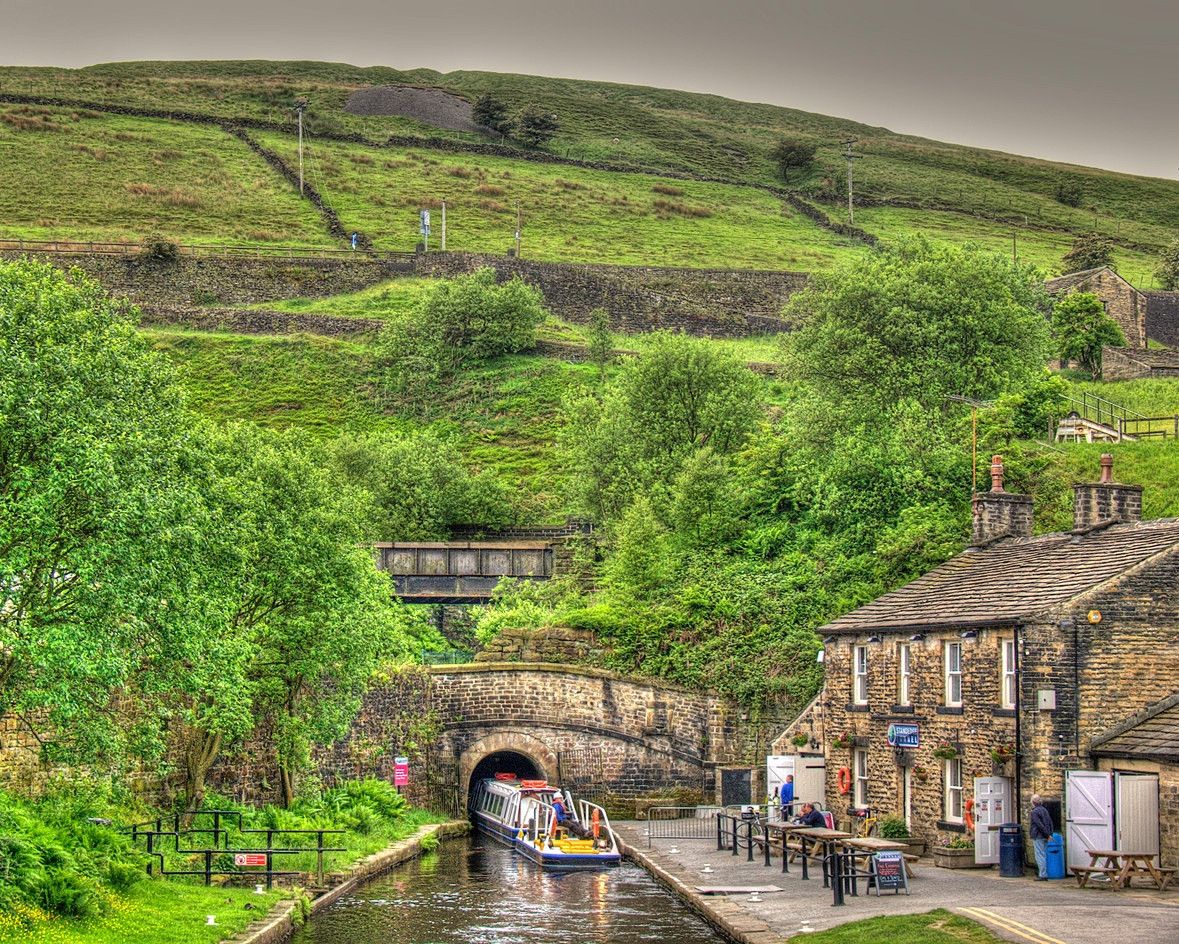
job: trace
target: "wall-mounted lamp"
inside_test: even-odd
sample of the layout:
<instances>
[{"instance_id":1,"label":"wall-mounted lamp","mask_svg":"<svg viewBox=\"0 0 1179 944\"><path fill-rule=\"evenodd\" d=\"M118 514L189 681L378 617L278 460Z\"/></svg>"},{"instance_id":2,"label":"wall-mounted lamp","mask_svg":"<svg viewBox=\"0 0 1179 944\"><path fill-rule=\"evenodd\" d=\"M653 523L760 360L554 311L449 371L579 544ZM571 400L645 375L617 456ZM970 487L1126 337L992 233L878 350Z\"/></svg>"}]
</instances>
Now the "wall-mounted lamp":
<instances>
[{"instance_id":1,"label":"wall-mounted lamp","mask_svg":"<svg viewBox=\"0 0 1179 944\"><path fill-rule=\"evenodd\" d=\"M822 639L822 641L825 645L833 643L835 640L835 636L827 636Z\"/></svg>"},{"instance_id":2,"label":"wall-mounted lamp","mask_svg":"<svg viewBox=\"0 0 1179 944\"><path fill-rule=\"evenodd\" d=\"M965 630L961 632L960 637L967 640L973 640L977 638L977 632L974 630Z\"/></svg>"},{"instance_id":3,"label":"wall-mounted lamp","mask_svg":"<svg viewBox=\"0 0 1179 944\"><path fill-rule=\"evenodd\" d=\"M908 639L912 642L924 641L927 636L923 633L919 632L911 635Z\"/></svg>"},{"instance_id":4,"label":"wall-mounted lamp","mask_svg":"<svg viewBox=\"0 0 1179 944\"><path fill-rule=\"evenodd\" d=\"M869 636L867 640L868 644L874 644L882 642L882 636L874 634Z\"/></svg>"}]
</instances>

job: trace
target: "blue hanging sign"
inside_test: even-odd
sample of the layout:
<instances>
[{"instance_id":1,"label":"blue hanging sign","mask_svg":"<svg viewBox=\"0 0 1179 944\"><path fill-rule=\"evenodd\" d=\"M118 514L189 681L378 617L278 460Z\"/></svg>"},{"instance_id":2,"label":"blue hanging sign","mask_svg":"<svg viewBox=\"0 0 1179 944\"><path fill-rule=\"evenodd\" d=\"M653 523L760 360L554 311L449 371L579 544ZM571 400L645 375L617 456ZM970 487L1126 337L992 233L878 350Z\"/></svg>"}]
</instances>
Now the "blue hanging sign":
<instances>
[{"instance_id":1,"label":"blue hanging sign","mask_svg":"<svg viewBox=\"0 0 1179 944\"><path fill-rule=\"evenodd\" d=\"M902 748L918 748L920 743L919 734L919 725L911 723L894 723L889 725L887 733L888 744L893 747Z\"/></svg>"}]
</instances>

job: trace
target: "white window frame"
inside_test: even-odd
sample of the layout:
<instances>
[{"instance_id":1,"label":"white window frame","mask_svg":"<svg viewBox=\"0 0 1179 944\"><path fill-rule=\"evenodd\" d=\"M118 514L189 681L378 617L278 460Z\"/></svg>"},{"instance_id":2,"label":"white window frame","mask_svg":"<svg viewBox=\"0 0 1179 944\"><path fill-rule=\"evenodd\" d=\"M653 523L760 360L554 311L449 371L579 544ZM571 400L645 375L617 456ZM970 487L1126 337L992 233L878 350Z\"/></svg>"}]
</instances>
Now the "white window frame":
<instances>
[{"instance_id":1,"label":"white window frame","mask_svg":"<svg viewBox=\"0 0 1179 944\"><path fill-rule=\"evenodd\" d=\"M868 798L869 792L869 778L868 753L867 749L860 748L853 751L853 781L854 785L853 802L856 808L865 808L869 806Z\"/></svg>"},{"instance_id":2,"label":"white window frame","mask_svg":"<svg viewBox=\"0 0 1179 944\"><path fill-rule=\"evenodd\" d=\"M897 704L902 707L911 705L911 644L907 642L898 644L898 688L897 693L898 697Z\"/></svg>"},{"instance_id":3,"label":"white window frame","mask_svg":"<svg viewBox=\"0 0 1179 944\"><path fill-rule=\"evenodd\" d=\"M944 670L944 703L946 707L962 707L962 643L957 641L949 641L944 644L943 654ZM956 668L952 668L951 653L956 654Z\"/></svg>"},{"instance_id":4,"label":"white window frame","mask_svg":"<svg viewBox=\"0 0 1179 944\"><path fill-rule=\"evenodd\" d=\"M864 645L855 645L852 652L852 700L854 705L868 705L868 647Z\"/></svg>"},{"instance_id":5,"label":"white window frame","mask_svg":"<svg viewBox=\"0 0 1179 944\"><path fill-rule=\"evenodd\" d=\"M1016 677L1015 654L1015 638L1005 638L1000 641L1001 651L1001 669L1000 708L1012 710L1016 707Z\"/></svg>"},{"instance_id":6,"label":"white window frame","mask_svg":"<svg viewBox=\"0 0 1179 944\"><path fill-rule=\"evenodd\" d=\"M962 758L954 758L943 760L943 813L946 822L957 823L964 823L964 814L962 776Z\"/></svg>"}]
</instances>

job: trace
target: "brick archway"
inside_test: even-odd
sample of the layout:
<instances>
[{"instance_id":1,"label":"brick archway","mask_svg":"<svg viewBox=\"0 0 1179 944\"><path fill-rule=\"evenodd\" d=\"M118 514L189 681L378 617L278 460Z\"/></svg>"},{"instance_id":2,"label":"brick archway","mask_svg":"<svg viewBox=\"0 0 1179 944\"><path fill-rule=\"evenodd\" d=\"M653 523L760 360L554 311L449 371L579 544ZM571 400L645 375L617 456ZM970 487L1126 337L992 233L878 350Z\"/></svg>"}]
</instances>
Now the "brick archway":
<instances>
[{"instance_id":1,"label":"brick archway","mask_svg":"<svg viewBox=\"0 0 1179 944\"><path fill-rule=\"evenodd\" d=\"M541 775L551 782L556 782L558 775L558 758L556 753L542 741L528 733L509 730L501 730L478 739L469 745L461 754L458 767L459 772L458 787L464 791L470 791L470 779L478 763L486 757L498 752L514 752L522 755L533 763Z\"/></svg>"}]
</instances>

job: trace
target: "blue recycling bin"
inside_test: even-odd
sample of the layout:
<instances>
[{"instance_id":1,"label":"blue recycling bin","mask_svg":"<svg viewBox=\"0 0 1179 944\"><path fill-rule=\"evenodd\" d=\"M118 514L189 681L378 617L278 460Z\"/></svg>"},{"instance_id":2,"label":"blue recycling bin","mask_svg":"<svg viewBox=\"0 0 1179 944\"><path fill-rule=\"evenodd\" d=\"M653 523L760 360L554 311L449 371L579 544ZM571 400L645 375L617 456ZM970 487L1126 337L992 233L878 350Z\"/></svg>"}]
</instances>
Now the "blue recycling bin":
<instances>
[{"instance_id":1,"label":"blue recycling bin","mask_svg":"<svg viewBox=\"0 0 1179 944\"><path fill-rule=\"evenodd\" d=\"M1061 833L1053 833L1046 845L1046 863L1047 877L1051 879L1063 879L1066 875L1064 843Z\"/></svg>"},{"instance_id":2,"label":"blue recycling bin","mask_svg":"<svg viewBox=\"0 0 1179 944\"><path fill-rule=\"evenodd\" d=\"M1022 877L1024 873L1024 848L1022 828L1018 823L1005 823L1000 826L1000 877Z\"/></svg>"}]
</instances>

